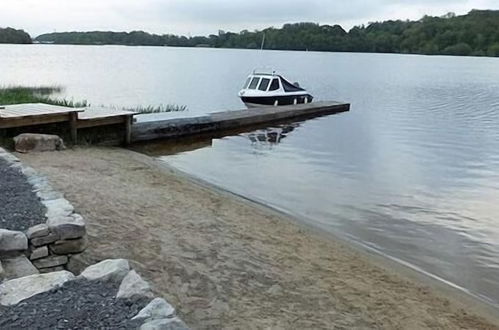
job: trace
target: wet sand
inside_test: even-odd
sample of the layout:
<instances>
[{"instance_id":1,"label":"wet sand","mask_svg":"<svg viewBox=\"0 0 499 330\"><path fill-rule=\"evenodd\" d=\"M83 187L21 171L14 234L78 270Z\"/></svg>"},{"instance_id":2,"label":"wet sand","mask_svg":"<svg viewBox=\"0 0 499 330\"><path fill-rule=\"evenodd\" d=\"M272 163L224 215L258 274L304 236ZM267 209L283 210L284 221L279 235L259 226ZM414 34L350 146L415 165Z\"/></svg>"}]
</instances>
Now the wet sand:
<instances>
[{"instance_id":1,"label":"wet sand","mask_svg":"<svg viewBox=\"0 0 499 330\"><path fill-rule=\"evenodd\" d=\"M82 259L89 264L107 258L129 258L136 269L152 283L157 294L163 296L176 306L183 319L194 329L314 329L349 328L372 329L499 329L492 311L448 288L422 280L420 276L358 250L341 241L298 225L293 219L194 182L164 167L152 158L124 149L91 147L51 153L19 155L23 161L48 176L53 186L63 192L87 221L90 244Z\"/></svg>"}]
</instances>

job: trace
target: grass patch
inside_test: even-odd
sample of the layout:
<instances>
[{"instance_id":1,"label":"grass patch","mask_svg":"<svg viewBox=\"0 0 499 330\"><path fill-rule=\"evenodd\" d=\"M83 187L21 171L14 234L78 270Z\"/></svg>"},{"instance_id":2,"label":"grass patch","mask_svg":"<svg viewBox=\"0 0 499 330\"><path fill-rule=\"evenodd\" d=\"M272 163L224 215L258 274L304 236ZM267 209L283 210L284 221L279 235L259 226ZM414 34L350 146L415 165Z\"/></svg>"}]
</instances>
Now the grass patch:
<instances>
[{"instance_id":1,"label":"grass patch","mask_svg":"<svg viewBox=\"0 0 499 330\"><path fill-rule=\"evenodd\" d=\"M10 87L0 87L0 105L8 105L24 103L43 103L61 106L72 107L76 108L88 106L88 102L84 101L76 102L72 100L52 98L51 95L62 92L63 88L58 86L37 87L8 86Z\"/></svg>"},{"instance_id":2,"label":"grass patch","mask_svg":"<svg viewBox=\"0 0 499 330\"><path fill-rule=\"evenodd\" d=\"M187 106L183 105L169 104L165 105L153 106L140 106L132 108L123 108L123 110L133 111L142 114L164 113L167 112L178 112L185 111L187 110Z\"/></svg>"},{"instance_id":3,"label":"grass patch","mask_svg":"<svg viewBox=\"0 0 499 330\"><path fill-rule=\"evenodd\" d=\"M52 94L61 93L64 89L59 86L42 86L34 87L12 86L0 87L0 105L8 105L24 103L44 103L53 105L77 108L89 107L91 105L86 101L75 101L66 99L54 98ZM149 106L141 106L130 108L121 108L124 110L133 111L142 114L173 112L186 111L188 107L184 105L168 104L169 105Z\"/></svg>"}]
</instances>

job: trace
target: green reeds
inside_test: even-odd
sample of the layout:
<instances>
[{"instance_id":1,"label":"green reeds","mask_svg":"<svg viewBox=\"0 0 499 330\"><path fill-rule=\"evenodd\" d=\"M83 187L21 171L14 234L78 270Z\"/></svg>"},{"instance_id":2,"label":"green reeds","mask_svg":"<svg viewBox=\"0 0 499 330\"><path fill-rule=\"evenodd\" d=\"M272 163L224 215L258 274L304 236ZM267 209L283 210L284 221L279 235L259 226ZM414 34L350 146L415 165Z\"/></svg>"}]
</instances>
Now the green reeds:
<instances>
[{"instance_id":1,"label":"green reeds","mask_svg":"<svg viewBox=\"0 0 499 330\"><path fill-rule=\"evenodd\" d=\"M63 88L59 86L39 86L35 87L13 86L8 86L6 87L0 87L0 105L5 105L25 103L43 103L61 106L80 108L88 106L87 101L81 101L77 102L72 100L64 99L57 99L50 96L53 94L62 92Z\"/></svg>"},{"instance_id":2,"label":"green reeds","mask_svg":"<svg viewBox=\"0 0 499 330\"><path fill-rule=\"evenodd\" d=\"M124 108L124 110L133 111L142 114L162 113L169 112L176 112L185 111L187 110L187 106L183 105L169 104L165 105L153 106L140 106L132 108Z\"/></svg>"},{"instance_id":3,"label":"green reeds","mask_svg":"<svg viewBox=\"0 0 499 330\"><path fill-rule=\"evenodd\" d=\"M53 94L61 93L64 89L59 86L38 86L34 87L14 86L9 86L5 87L0 87L0 105L7 105L25 103L44 103L53 105L77 108L81 108L91 106L87 101L76 101L67 99L55 98L54 99ZM133 111L140 114L145 114L171 112L187 111L186 105L166 104L168 105L150 106L141 106L130 108L123 108L123 110Z\"/></svg>"}]
</instances>

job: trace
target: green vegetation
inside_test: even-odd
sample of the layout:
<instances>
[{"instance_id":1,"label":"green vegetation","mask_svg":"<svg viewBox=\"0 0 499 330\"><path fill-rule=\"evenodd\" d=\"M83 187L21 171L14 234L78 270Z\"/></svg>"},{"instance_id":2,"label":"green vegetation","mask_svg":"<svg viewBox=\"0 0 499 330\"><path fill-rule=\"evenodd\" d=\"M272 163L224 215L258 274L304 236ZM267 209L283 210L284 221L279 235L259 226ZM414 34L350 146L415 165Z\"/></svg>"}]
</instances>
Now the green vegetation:
<instances>
[{"instance_id":1,"label":"green vegetation","mask_svg":"<svg viewBox=\"0 0 499 330\"><path fill-rule=\"evenodd\" d=\"M136 112L142 114L160 113L169 112L178 112L185 111L187 110L187 106L183 105L169 104L165 105L153 106L140 106L132 108L123 108L123 110L126 110Z\"/></svg>"},{"instance_id":2,"label":"green vegetation","mask_svg":"<svg viewBox=\"0 0 499 330\"><path fill-rule=\"evenodd\" d=\"M370 23L366 26L357 26L346 32L340 25L320 25L313 23L286 24L281 29L273 28L251 32L246 30L236 33L220 31L218 35L190 37L170 35L156 35L138 31L129 33L101 32L82 32L52 33L39 36L36 40L40 42L47 42L59 44L106 44L191 47L200 46L222 48L239 48L254 49L259 48L264 33L266 37L265 48L279 50L300 50L354 52L396 53L456 55L499 56L499 11L485 10L474 10L466 15L458 16L450 13L442 17L434 17L426 16L417 21L390 21Z\"/></svg>"},{"instance_id":3,"label":"green vegetation","mask_svg":"<svg viewBox=\"0 0 499 330\"><path fill-rule=\"evenodd\" d=\"M61 106L72 107L84 107L88 105L86 101L79 102L75 102L72 100L52 98L51 95L55 93L60 93L63 89L57 86L49 87L30 87L14 86L12 87L6 87L0 88L0 105L4 105L24 103L43 103Z\"/></svg>"},{"instance_id":4,"label":"green vegetation","mask_svg":"<svg viewBox=\"0 0 499 330\"><path fill-rule=\"evenodd\" d=\"M0 44L7 44L5 43L14 44L31 44L32 42L30 35L22 30L18 30L10 28L0 28Z\"/></svg>"},{"instance_id":5,"label":"green vegetation","mask_svg":"<svg viewBox=\"0 0 499 330\"><path fill-rule=\"evenodd\" d=\"M0 87L0 105L7 105L25 103L42 103L77 108L87 107L91 105L86 101L76 102L72 100L53 98L53 94L60 93L62 92L63 88L59 86L35 87L12 86L10 87ZM133 111L142 114L186 111L187 107L183 105L167 104L169 105L151 106L142 106L131 108L123 108L123 110Z\"/></svg>"}]
</instances>

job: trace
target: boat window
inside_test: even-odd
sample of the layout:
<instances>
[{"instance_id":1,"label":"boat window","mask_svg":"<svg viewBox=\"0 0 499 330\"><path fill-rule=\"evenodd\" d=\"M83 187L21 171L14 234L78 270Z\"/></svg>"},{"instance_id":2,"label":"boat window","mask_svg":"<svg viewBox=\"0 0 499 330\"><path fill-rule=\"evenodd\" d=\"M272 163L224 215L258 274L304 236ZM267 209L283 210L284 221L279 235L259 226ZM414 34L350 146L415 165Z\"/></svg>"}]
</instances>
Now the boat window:
<instances>
[{"instance_id":1,"label":"boat window","mask_svg":"<svg viewBox=\"0 0 499 330\"><path fill-rule=\"evenodd\" d=\"M270 79L266 78L262 78L259 88L259 90L264 91L266 91L268 86L270 82Z\"/></svg>"},{"instance_id":2,"label":"boat window","mask_svg":"<svg viewBox=\"0 0 499 330\"><path fill-rule=\"evenodd\" d=\"M251 78L247 78L247 79L244 85L243 89L247 89L249 84L251 80Z\"/></svg>"},{"instance_id":3,"label":"boat window","mask_svg":"<svg viewBox=\"0 0 499 330\"><path fill-rule=\"evenodd\" d=\"M256 89L257 86L260 79L259 77L254 77L249 85L248 89Z\"/></svg>"},{"instance_id":4,"label":"boat window","mask_svg":"<svg viewBox=\"0 0 499 330\"><path fill-rule=\"evenodd\" d=\"M276 78L275 77L272 81L272 82L270 86L269 91L274 91L279 89L280 88L279 84L279 80Z\"/></svg>"}]
</instances>

